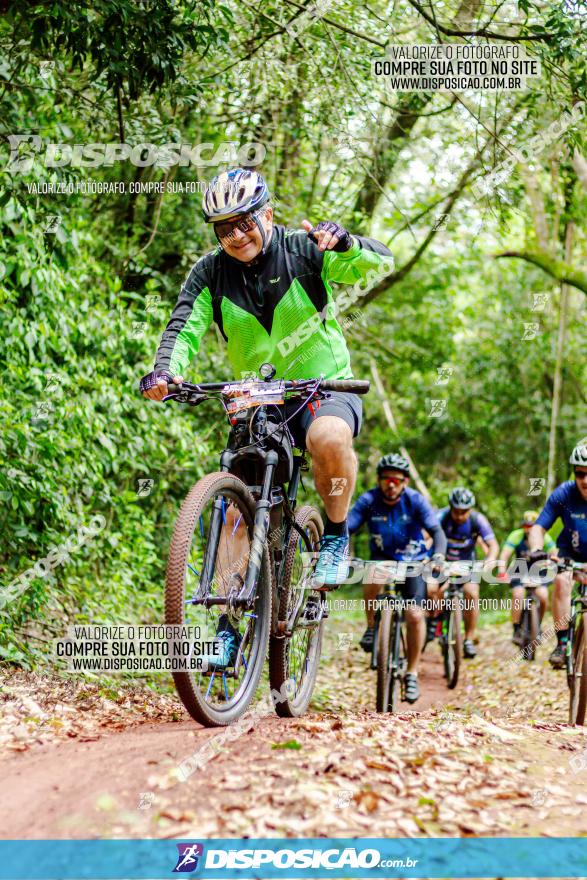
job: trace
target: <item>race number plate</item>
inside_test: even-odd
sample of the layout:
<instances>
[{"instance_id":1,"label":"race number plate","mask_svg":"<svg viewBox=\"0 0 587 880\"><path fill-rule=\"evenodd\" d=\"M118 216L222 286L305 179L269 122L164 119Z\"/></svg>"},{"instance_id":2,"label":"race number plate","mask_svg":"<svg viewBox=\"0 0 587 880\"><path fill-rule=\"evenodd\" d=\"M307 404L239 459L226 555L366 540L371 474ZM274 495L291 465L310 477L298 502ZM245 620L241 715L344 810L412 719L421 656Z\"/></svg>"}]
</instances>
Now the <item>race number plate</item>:
<instances>
[{"instance_id":1,"label":"race number plate","mask_svg":"<svg viewBox=\"0 0 587 880\"><path fill-rule=\"evenodd\" d=\"M285 382L281 381L275 382L257 382L241 383L225 386L222 393L226 397L230 398L227 404L227 412L233 413L239 410L270 404L276 405L284 403Z\"/></svg>"}]
</instances>

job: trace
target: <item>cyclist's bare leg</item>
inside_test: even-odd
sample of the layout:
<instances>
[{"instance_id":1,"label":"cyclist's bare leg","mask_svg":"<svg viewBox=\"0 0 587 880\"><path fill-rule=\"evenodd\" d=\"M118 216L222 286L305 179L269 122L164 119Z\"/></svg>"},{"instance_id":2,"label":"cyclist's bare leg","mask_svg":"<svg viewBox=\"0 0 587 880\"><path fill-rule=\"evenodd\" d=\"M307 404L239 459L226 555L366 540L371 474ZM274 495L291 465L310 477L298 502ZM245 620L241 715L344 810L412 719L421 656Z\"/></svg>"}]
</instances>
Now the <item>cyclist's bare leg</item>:
<instances>
[{"instance_id":1,"label":"cyclist's bare leg","mask_svg":"<svg viewBox=\"0 0 587 880\"><path fill-rule=\"evenodd\" d=\"M561 572L555 577L552 601L552 614L556 630L564 630L569 627L570 613L570 601L572 589L572 572Z\"/></svg>"},{"instance_id":2,"label":"cyclist's bare leg","mask_svg":"<svg viewBox=\"0 0 587 880\"><path fill-rule=\"evenodd\" d=\"M316 488L324 504L328 518L334 523L342 522L346 518L355 483L358 463L352 444L352 431L348 424L341 418L325 415L313 421L306 435L306 446L311 457Z\"/></svg>"},{"instance_id":3,"label":"cyclist's bare leg","mask_svg":"<svg viewBox=\"0 0 587 880\"><path fill-rule=\"evenodd\" d=\"M219 542L214 579L217 586L217 595L226 595L233 575L238 574L244 580L250 548L250 543L245 522L236 505L230 503L226 509L226 521L222 527Z\"/></svg>"},{"instance_id":4,"label":"cyclist's bare leg","mask_svg":"<svg viewBox=\"0 0 587 880\"><path fill-rule=\"evenodd\" d=\"M441 583L435 578L426 581L428 598L432 604L428 606L428 617L432 618L436 618L441 612L445 610L443 603L448 584L448 579Z\"/></svg>"},{"instance_id":5,"label":"cyclist's bare leg","mask_svg":"<svg viewBox=\"0 0 587 880\"><path fill-rule=\"evenodd\" d=\"M539 617L540 621L542 621L548 606L548 590L546 586L542 586L535 589L535 595L539 602Z\"/></svg>"},{"instance_id":6,"label":"cyclist's bare leg","mask_svg":"<svg viewBox=\"0 0 587 880\"><path fill-rule=\"evenodd\" d=\"M518 624L521 622L521 618L524 600L524 587L513 587L511 592L512 596L512 624Z\"/></svg>"},{"instance_id":7,"label":"cyclist's bare leg","mask_svg":"<svg viewBox=\"0 0 587 880\"><path fill-rule=\"evenodd\" d=\"M463 614L465 626L465 639L472 640L475 635L476 627L479 615L479 584L470 582L464 585L465 608Z\"/></svg>"},{"instance_id":8,"label":"cyclist's bare leg","mask_svg":"<svg viewBox=\"0 0 587 880\"><path fill-rule=\"evenodd\" d=\"M374 626L375 611L374 601L378 595L382 592L382 585L377 583L363 584L363 588L365 603L365 609L368 628Z\"/></svg>"},{"instance_id":9,"label":"cyclist's bare leg","mask_svg":"<svg viewBox=\"0 0 587 880\"><path fill-rule=\"evenodd\" d=\"M426 632L425 617L422 607L406 607L405 616L407 627L407 672L413 673L417 674L421 651Z\"/></svg>"}]
</instances>

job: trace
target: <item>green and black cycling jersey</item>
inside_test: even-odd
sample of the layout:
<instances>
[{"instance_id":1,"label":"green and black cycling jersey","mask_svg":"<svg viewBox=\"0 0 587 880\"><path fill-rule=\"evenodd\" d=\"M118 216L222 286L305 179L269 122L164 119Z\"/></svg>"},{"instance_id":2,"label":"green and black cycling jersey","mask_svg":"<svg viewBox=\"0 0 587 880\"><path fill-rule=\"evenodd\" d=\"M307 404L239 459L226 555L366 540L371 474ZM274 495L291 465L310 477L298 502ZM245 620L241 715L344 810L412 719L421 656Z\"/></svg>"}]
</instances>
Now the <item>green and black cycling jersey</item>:
<instances>
[{"instance_id":1,"label":"green and black cycling jersey","mask_svg":"<svg viewBox=\"0 0 587 880\"><path fill-rule=\"evenodd\" d=\"M381 271L381 278L392 270L391 253L384 245L373 239L353 236L353 246L346 252L320 251L305 231L291 230L276 224L265 255L252 265L242 264L225 254L220 246L200 259L192 268L180 292L178 300L161 340L155 363L155 370L167 370L173 375L183 374L198 351L201 339L214 320L227 343L229 360L236 379L246 373L257 373L262 362L270 362L276 367L277 376L291 379L324 376L330 379L352 378L348 348L338 321L331 282L364 287ZM361 289L357 286L357 297L360 301Z\"/></svg>"},{"instance_id":2,"label":"green and black cycling jersey","mask_svg":"<svg viewBox=\"0 0 587 880\"><path fill-rule=\"evenodd\" d=\"M525 532L523 528L518 528L509 534L504 544L504 548L508 548L512 550L515 558L522 558L527 557L530 552ZM544 537L544 543L543 548L546 553L553 553L556 549L556 543L547 531Z\"/></svg>"}]
</instances>

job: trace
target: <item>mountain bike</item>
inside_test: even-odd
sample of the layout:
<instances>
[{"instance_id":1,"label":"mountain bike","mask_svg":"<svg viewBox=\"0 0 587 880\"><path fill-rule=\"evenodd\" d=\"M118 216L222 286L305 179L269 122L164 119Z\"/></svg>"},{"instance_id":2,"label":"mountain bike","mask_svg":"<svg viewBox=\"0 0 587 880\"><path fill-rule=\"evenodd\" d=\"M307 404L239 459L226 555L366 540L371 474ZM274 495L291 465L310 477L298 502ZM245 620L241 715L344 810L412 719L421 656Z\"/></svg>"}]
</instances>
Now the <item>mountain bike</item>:
<instances>
[{"instance_id":1,"label":"mountain bike","mask_svg":"<svg viewBox=\"0 0 587 880\"><path fill-rule=\"evenodd\" d=\"M295 455L288 424L308 403L328 396L329 391L368 392L369 381L311 379L274 381L275 370L271 364L262 364L259 377L237 382L171 385L166 399L193 406L214 398L223 405L230 424L228 443L220 457L220 471L206 475L193 486L181 506L172 538L166 576L165 623L193 626L201 642L215 645L193 669L172 672L176 689L189 714L205 726L226 726L241 717L255 696L269 648L269 678L275 709L281 717L301 716L310 702L319 662L325 606L311 578L323 528L321 516L313 506L305 505L295 512L302 471L308 468L303 450ZM230 662L220 664L216 647L231 644ZM286 400L301 403L288 418L283 409Z\"/></svg>"},{"instance_id":2,"label":"mountain bike","mask_svg":"<svg viewBox=\"0 0 587 880\"><path fill-rule=\"evenodd\" d=\"M405 629L403 607L404 601L396 586L395 580L390 579L385 585L382 593L375 598L378 603L374 621L374 634L371 661L371 668L377 670L376 707L377 712L397 712L400 699L405 698L405 676L407 669L407 641Z\"/></svg>"},{"instance_id":3,"label":"mountain bike","mask_svg":"<svg viewBox=\"0 0 587 880\"><path fill-rule=\"evenodd\" d=\"M584 725L587 706L587 634L585 630L586 626L587 598L587 584L579 581L577 585L577 589L571 600L571 616L569 626L569 637L566 648L566 658L567 680L570 694L569 707L569 723L575 725ZM557 567L559 571L572 571L576 582L580 573L587 574L587 567L584 563L580 563L567 559L559 561Z\"/></svg>"},{"instance_id":4,"label":"mountain bike","mask_svg":"<svg viewBox=\"0 0 587 880\"><path fill-rule=\"evenodd\" d=\"M463 586L460 582L463 569L459 563L450 563L448 570L449 583L444 594L444 609L440 615L440 625L439 638L443 660L445 678L449 689L454 689L458 682L462 654L463 640L462 628Z\"/></svg>"},{"instance_id":5,"label":"mountain bike","mask_svg":"<svg viewBox=\"0 0 587 880\"><path fill-rule=\"evenodd\" d=\"M539 640L540 624L540 603L536 596L535 592L538 587L543 586L542 581L535 581L528 577L521 579L521 585L525 590L524 602L520 622L520 645L523 658L528 661L534 661Z\"/></svg>"}]
</instances>

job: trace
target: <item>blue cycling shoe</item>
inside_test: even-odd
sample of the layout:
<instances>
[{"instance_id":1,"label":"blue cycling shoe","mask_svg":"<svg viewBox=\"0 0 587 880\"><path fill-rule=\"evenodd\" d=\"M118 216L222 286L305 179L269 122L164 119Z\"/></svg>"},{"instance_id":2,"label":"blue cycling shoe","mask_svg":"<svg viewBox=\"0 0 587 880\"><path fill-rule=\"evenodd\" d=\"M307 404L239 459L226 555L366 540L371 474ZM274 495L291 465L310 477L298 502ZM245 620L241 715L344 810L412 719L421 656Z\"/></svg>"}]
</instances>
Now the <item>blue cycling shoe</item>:
<instances>
[{"instance_id":1,"label":"blue cycling shoe","mask_svg":"<svg viewBox=\"0 0 587 880\"><path fill-rule=\"evenodd\" d=\"M208 671L222 670L232 666L235 664L242 638L240 634L230 623L226 614L222 614L219 619L215 639L219 644L219 654L202 655L202 660L207 663L207 667Z\"/></svg>"},{"instance_id":2,"label":"blue cycling shoe","mask_svg":"<svg viewBox=\"0 0 587 880\"><path fill-rule=\"evenodd\" d=\"M312 581L313 588L317 590L326 590L338 587L347 580L350 571L349 556L349 536L342 536L324 535L321 540L319 556L317 562Z\"/></svg>"}]
</instances>

